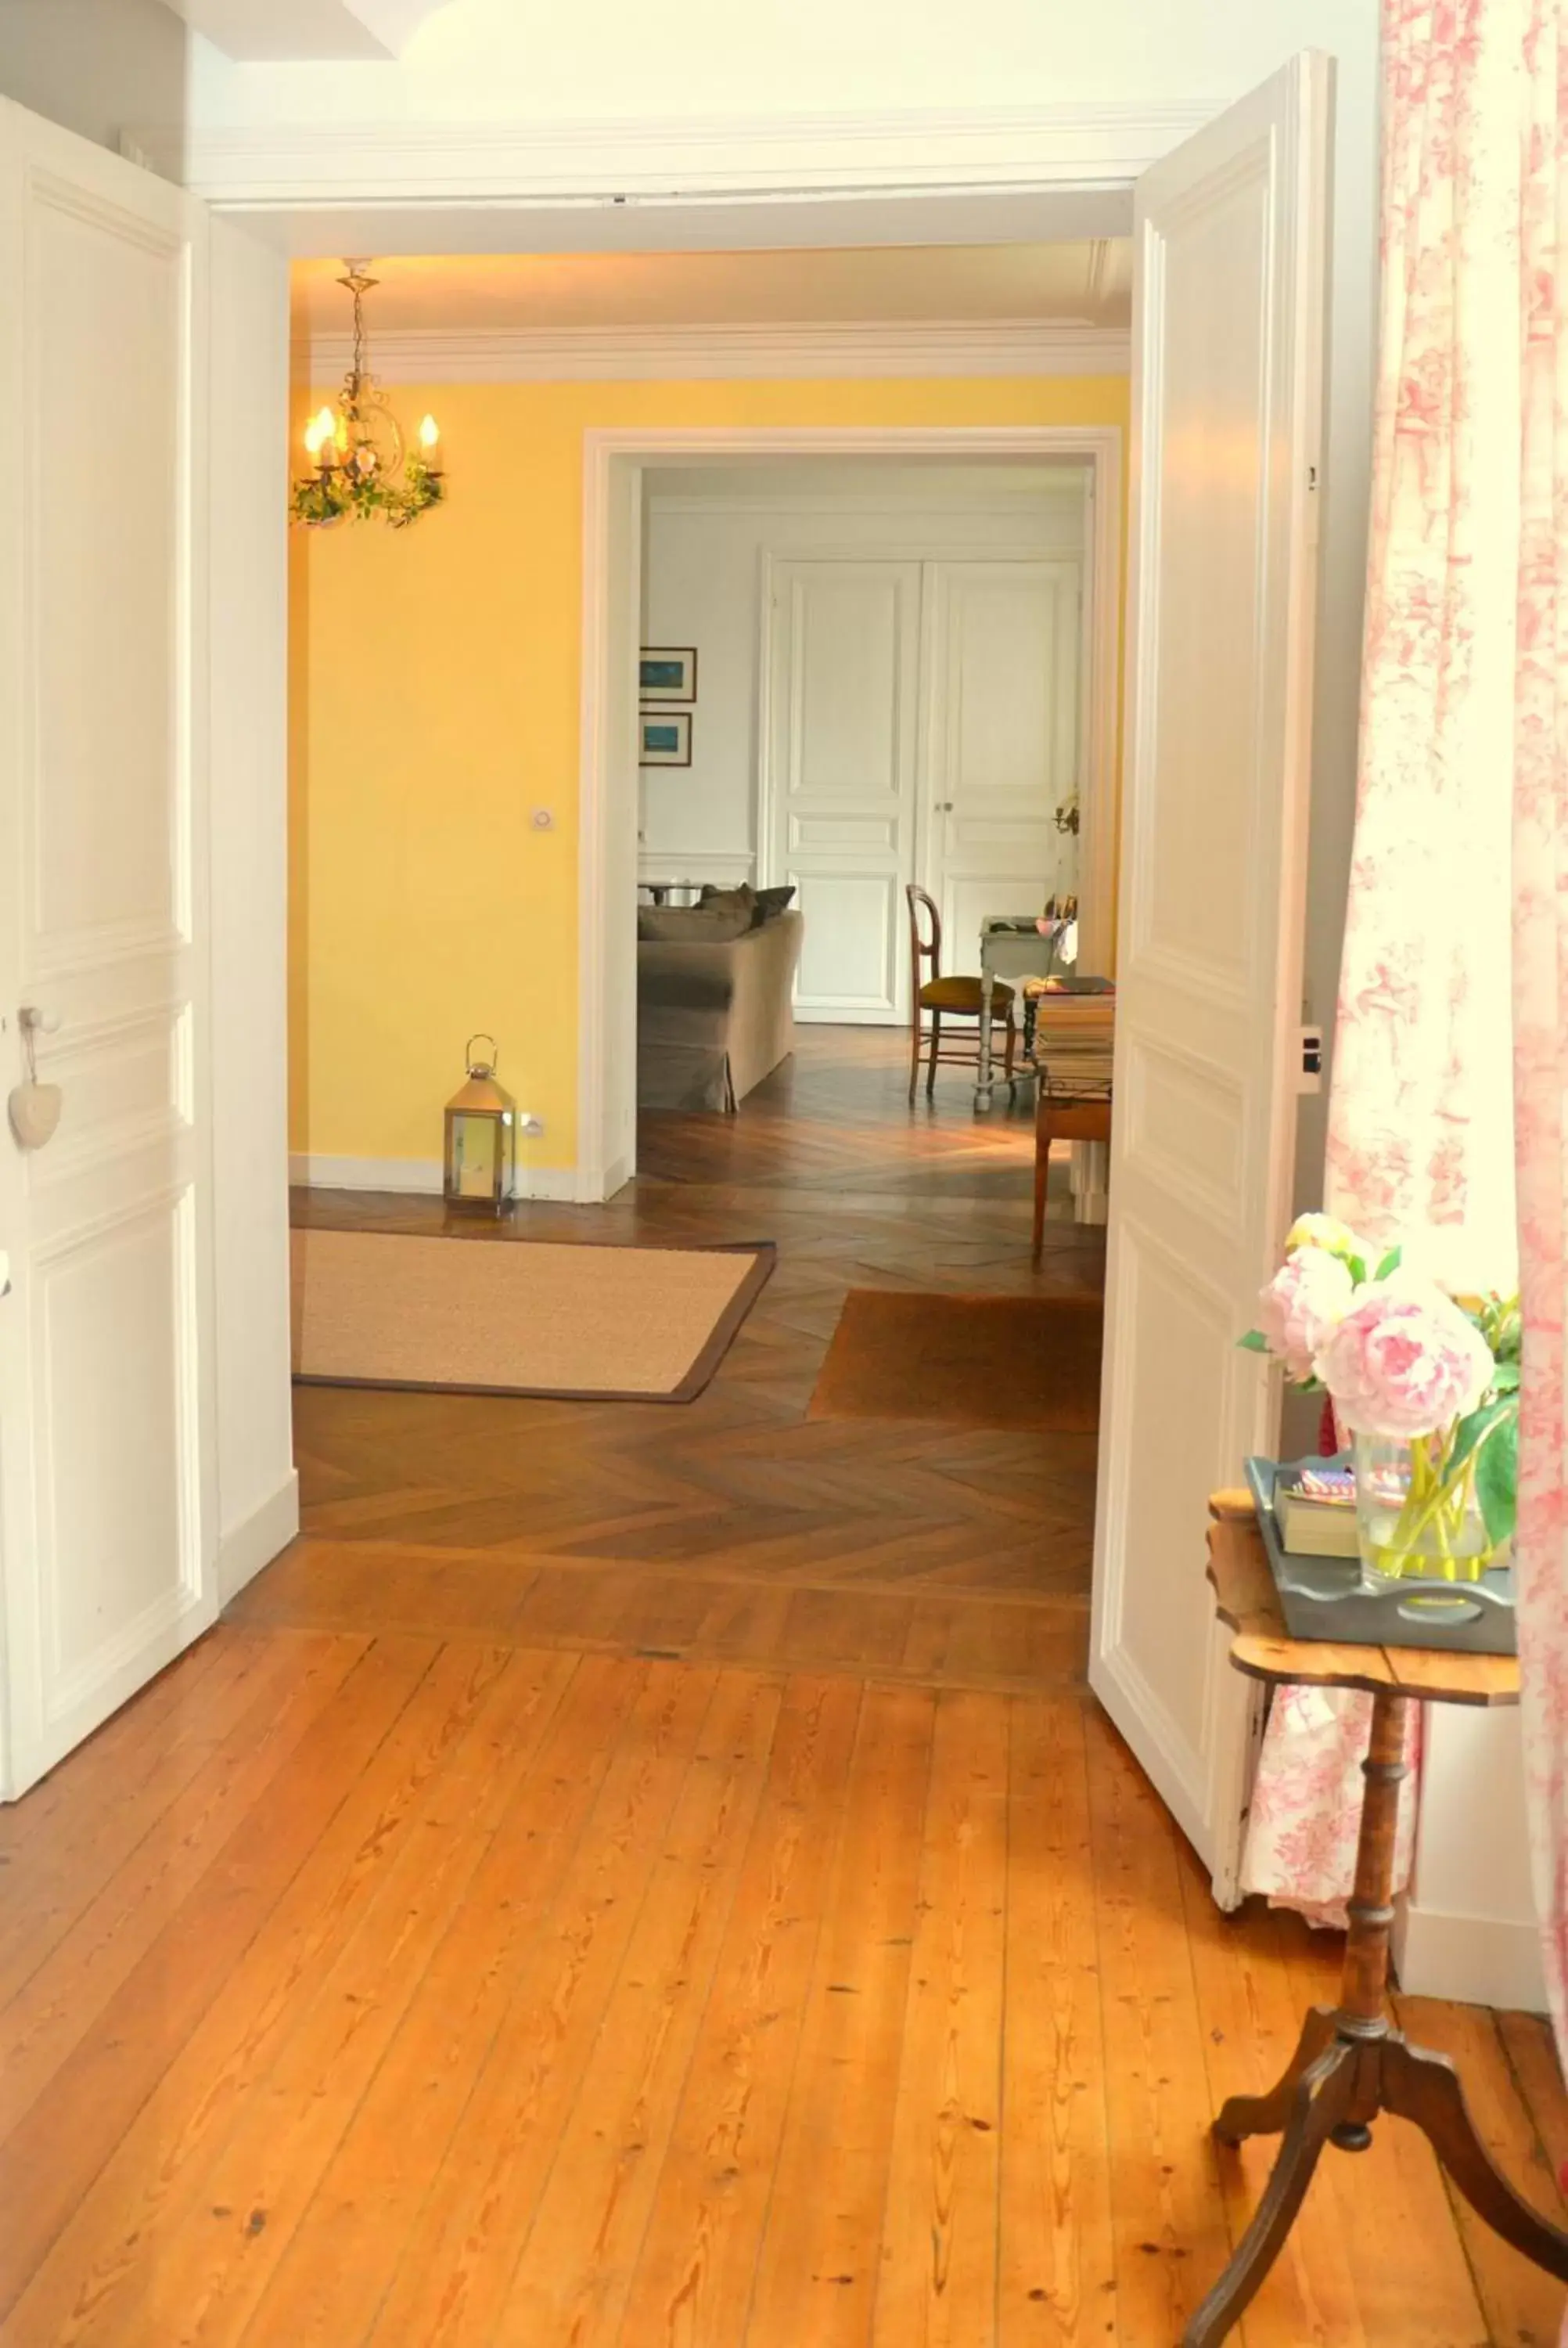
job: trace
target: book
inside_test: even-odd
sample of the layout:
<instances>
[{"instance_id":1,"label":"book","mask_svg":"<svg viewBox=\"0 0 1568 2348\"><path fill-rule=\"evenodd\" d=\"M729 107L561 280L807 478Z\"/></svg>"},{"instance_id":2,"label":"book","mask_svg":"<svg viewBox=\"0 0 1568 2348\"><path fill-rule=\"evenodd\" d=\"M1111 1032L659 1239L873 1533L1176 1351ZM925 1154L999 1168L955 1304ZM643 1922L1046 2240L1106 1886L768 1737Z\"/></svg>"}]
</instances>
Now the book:
<instances>
[{"instance_id":1,"label":"book","mask_svg":"<svg viewBox=\"0 0 1568 2348\"><path fill-rule=\"evenodd\" d=\"M1285 1550L1296 1555L1351 1559L1359 1553L1354 1470L1327 1464L1320 1468L1301 1465L1278 1470L1274 1495L1275 1514Z\"/></svg>"}]
</instances>

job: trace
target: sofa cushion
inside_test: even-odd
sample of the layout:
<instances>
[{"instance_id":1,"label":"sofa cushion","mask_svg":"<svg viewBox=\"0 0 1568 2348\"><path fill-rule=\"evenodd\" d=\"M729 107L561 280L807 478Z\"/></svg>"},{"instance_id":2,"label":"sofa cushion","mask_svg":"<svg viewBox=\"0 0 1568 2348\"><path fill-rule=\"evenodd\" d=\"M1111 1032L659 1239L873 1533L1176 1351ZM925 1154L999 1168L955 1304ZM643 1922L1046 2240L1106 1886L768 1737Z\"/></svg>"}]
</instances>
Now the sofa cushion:
<instances>
[{"instance_id":1,"label":"sofa cushion","mask_svg":"<svg viewBox=\"0 0 1568 2348\"><path fill-rule=\"evenodd\" d=\"M638 938L641 942L682 943L715 945L732 942L752 928L753 907L749 903L743 907L702 904L693 907L638 907Z\"/></svg>"},{"instance_id":2,"label":"sofa cushion","mask_svg":"<svg viewBox=\"0 0 1568 2348\"><path fill-rule=\"evenodd\" d=\"M789 908L796 893L795 884L789 884L767 888L756 891L756 926L774 919Z\"/></svg>"}]
</instances>

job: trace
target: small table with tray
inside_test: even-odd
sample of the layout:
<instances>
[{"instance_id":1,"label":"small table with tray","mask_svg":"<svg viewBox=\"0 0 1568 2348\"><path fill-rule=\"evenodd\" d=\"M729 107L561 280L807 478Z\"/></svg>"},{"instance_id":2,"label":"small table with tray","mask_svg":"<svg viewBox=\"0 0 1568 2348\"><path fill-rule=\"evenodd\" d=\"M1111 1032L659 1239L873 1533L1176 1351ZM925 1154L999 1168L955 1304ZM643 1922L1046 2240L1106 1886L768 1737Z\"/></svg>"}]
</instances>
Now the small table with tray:
<instances>
[{"instance_id":1,"label":"small table with tray","mask_svg":"<svg viewBox=\"0 0 1568 2348\"><path fill-rule=\"evenodd\" d=\"M1490 1569L1473 1581L1397 1579L1369 1589L1356 1560L1295 1552L1286 1549L1274 1506L1276 1478L1302 1468L1344 1468L1349 1465L1348 1454L1335 1458L1286 1463L1250 1457L1245 1465L1265 1552L1272 1572L1286 1628L1295 1639L1346 1641L1477 1654L1513 1655L1517 1652L1512 1570L1508 1565Z\"/></svg>"},{"instance_id":2,"label":"small table with tray","mask_svg":"<svg viewBox=\"0 0 1568 2348\"><path fill-rule=\"evenodd\" d=\"M1354 2153L1368 2147L1373 2120L1385 2112L1410 2120L1425 2134L1453 2184L1489 2225L1542 2270L1568 2283L1568 2236L1529 2207L1498 2169L1476 2130L1456 2068L1445 2056L1409 2045L1385 2013L1399 1786L1406 1775L1406 1717L1411 1702L1508 1705L1519 1701L1519 1666L1513 1655L1325 1638L1291 1636L1251 1490L1212 1496L1208 1571L1220 1617L1232 1630L1232 1666L1257 1680L1368 1690L1375 1699L1339 2004L1307 2013L1295 2057L1282 2079L1265 2096L1230 2097L1214 2125L1219 2141L1235 2146L1250 2136L1282 2134L1283 2145L1261 2201L1231 2260L1188 2323L1181 2348L1215 2348L1240 2319L1288 2235L1326 2143ZM1359 1570L1346 1560L1322 1560L1344 1574Z\"/></svg>"}]
</instances>

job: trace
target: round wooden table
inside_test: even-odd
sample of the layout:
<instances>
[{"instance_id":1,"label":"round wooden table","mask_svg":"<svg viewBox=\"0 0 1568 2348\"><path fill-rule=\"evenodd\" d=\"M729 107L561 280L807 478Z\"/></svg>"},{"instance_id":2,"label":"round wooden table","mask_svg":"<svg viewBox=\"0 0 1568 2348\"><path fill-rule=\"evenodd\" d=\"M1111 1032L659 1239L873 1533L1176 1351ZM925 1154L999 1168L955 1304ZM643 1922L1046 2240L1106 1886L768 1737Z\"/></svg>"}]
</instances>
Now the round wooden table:
<instances>
[{"instance_id":1,"label":"round wooden table","mask_svg":"<svg viewBox=\"0 0 1568 2348\"><path fill-rule=\"evenodd\" d=\"M1238 2321L1285 2242L1326 2143L1354 2153L1368 2147L1372 2120L1385 2111L1413 2121L1428 2137L1442 2166L1478 2213L1512 2245L1555 2277L1568 2283L1568 2237L1524 2202L1495 2167L1471 2118L1457 2070L1445 2056L1410 2045L1385 2014L1399 1787L1404 1776L1407 1715L1411 1702L1515 1704L1520 1691L1517 1658L1297 1640L1287 1635L1249 1493L1235 1490L1212 1496L1209 1573L1220 1616L1233 1630L1231 1663L1255 1679L1368 1690L1375 1699L1339 2005L1311 2009L1286 2074L1267 2095L1230 2098L1214 2123L1214 2135L1231 2146L1259 2134L1282 2134L1284 2141L1262 2199L1229 2264L1186 2326L1182 2348L1214 2348Z\"/></svg>"}]
</instances>

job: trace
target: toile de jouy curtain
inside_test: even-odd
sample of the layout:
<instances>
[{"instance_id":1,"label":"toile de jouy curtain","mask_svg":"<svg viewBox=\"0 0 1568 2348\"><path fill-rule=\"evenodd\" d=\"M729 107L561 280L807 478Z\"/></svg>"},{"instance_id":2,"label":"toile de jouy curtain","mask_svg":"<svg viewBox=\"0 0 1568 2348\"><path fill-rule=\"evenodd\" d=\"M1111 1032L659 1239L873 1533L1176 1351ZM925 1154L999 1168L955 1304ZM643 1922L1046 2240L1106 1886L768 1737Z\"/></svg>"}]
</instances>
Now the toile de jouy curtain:
<instances>
[{"instance_id":1,"label":"toile de jouy curtain","mask_svg":"<svg viewBox=\"0 0 1568 2348\"><path fill-rule=\"evenodd\" d=\"M1515 1119L1523 1316L1521 1507L1516 1551L1526 1768L1537 1893L1559 2050L1568 2047L1568 1430L1564 1404L1564 1316L1568 1300L1568 1176L1564 1105L1568 1081L1568 48L1558 0L1532 0L1524 46L1526 120L1521 205L1522 333L1521 536L1518 571L1516 699L1512 731Z\"/></svg>"},{"instance_id":2,"label":"toile de jouy curtain","mask_svg":"<svg viewBox=\"0 0 1568 2348\"><path fill-rule=\"evenodd\" d=\"M1562 871L1548 851L1562 814L1554 580L1564 513L1557 480L1557 309L1553 268L1558 203L1557 0L1384 0L1380 333L1357 819L1333 1074L1326 1205L1376 1241L1416 1238L1433 1270L1480 1286L1509 1286L1515 1270L1514 1122L1511 1097L1511 917L1519 920L1520 1199L1527 1204L1531 1491L1522 1534L1522 1631L1535 1686L1529 1711L1538 1832L1568 1799L1542 1725L1554 1713L1568 1736L1568 1633L1560 1654L1545 1629L1546 1550L1562 1545L1561 1292L1563 1272L1561 944ZM1297 1690L1277 1702L1262 1756L1244 1881L1332 1919L1350 1883L1368 1700ZM1568 1859L1549 1861L1566 1890Z\"/></svg>"}]
</instances>

